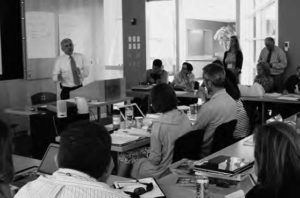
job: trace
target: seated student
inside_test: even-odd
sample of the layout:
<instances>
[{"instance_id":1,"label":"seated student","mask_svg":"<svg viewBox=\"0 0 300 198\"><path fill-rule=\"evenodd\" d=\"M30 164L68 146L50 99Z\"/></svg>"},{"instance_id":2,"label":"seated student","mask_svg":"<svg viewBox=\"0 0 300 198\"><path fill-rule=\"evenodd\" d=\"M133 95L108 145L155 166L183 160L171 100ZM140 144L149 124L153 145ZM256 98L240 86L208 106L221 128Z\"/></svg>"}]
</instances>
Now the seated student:
<instances>
[{"instance_id":1,"label":"seated student","mask_svg":"<svg viewBox=\"0 0 300 198\"><path fill-rule=\"evenodd\" d=\"M186 62L185 61L182 65L182 67L181 71L176 74L175 73L174 79L172 83L172 87L173 86L175 90L182 91L192 91L194 90L195 82L195 77L193 73L192 74L193 68L193 67L190 63ZM179 103L179 105L185 105L189 106L190 104L194 104L198 102L198 98L192 98L178 97Z\"/></svg>"},{"instance_id":2,"label":"seated student","mask_svg":"<svg viewBox=\"0 0 300 198\"><path fill-rule=\"evenodd\" d=\"M158 179L164 175L168 169L168 167L172 162L173 156L174 144L177 139L191 130L191 124L187 116L181 111L177 110L177 101L175 93L172 87L166 84L159 84L152 88L150 96L153 108L157 112L162 113L159 119L153 121L151 133L151 141L149 155L148 157L140 153L129 152L122 157L120 159L121 162L133 163L132 175L134 178L153 177Z\"/></svg>"},{"instance_id":3,"label":"seated student","mask_svg":"<svg viewBox=\"0 0 300 198\"><path fill-rule=\"evenodd\" d=\"M145 79L143 83L148 84L155 84L164 83L168 83L168 72L163 69L162 61L159 59L155 59L153 62L152 67L153 68L146 71L146 75Z\"/></svg>"},{"instance_id":4,"label":"seated student","mask_svg":"<svg viewBox=\"0 0 300 198\"><path fill-rule=\"evenodd\" d=\"M181 71L175 74L174 79L172 83L172 85L176 91L177 90L192 91L194 90L195 77L193 73L192 74L193 68L193 67L190 63L186 62L185 61L182 65L182 67Z\"/></svg>"},{"instance_id":5,"label":"seated student","mask_svg":"<svg viewBox=\"0 0 300 198\"><path fill-rule=\"evenodd\" d=\"M273 91L273 88L274 84L273 79L270 74L270 71L269 64L262 62L261 62L257 64L257 75L254 80L254 82L256 82L260 84L264 89L266 93L269 93Z\"/></svg>"},{"instance_id":6,"label":"seated student","mask_svg":"<svg viewBox=\"0 0 300 198\"><path fill-rule=\"evenodd\" d=\"M287 80L285 84L285 90L289 93L295 93L299 94L300 92L300 66L298 66L296 70L296 74L290 76Z\"/></svg>"},{"instance_id":7,"label":"seated student","mask_svg":"<svg viewBox=\"0 0 300 198\"><path fill-rule=\"evenodd\" d=\"M218 126L222 124L236 119L236 111L237 107L236 102L231 96L226 93L225 87L225 72L223 67L218 64L209 64L203 68L203 76L204 84L207 89L208 93L207 94L211 96L209 101L203 104L200 109L198 113L196 122L193 127L196 131L196 129L204 129L205 133L203 138L202 151L202 157L206 156L210 154L214 135L215 130Z\"/></svg>"},{"instance_id":8,"label":"seated student","mask_svg":"<svg viewBox=\"0 0 300 198\"><path fill-rule=\"evenodd\" d=\"M273 122L262 126L257 129L254 134L255 147L254 151L255 163L255 169L258 180L258 184L247 193L246 198L285 198L294 198L299 197L300 193L300 152L300 138L293 127L288 124L281 122Z\"/></svg>"},{"instance_id":9,"label":"seated student","mask_svg":"<svg viewBox=\"0 0 300 198\"><path fill-rule=\"evenodd\" d=\"M6 125L0 119L0 197L3 198L9 198L13 197L10 188L9 184L12 182L14 175L14 171L12 159L12 139L11 134L8 129Z\"/></svg>"},{"instance_id":10,"label":"seated student","mask_svg":"<svg viewBox=\"0 0 300 198\"><path fill-rule=\"evenodd\" d=\"M226 73L226 77L225 86L226 92L236 101L237 109L237 124L235 130L233 134L234 138L238 140L247 136L250 134L250 125L249 118L243 104L241 100L241 96L237 83L238 82L235 75L231 70L225 69Z\"/></svg>"},{"instance_id":11,"label":"seated student","mask_svg":"<svg viewBox=\"0 0 300 198\"><path fill-rule=\"evenodd\" d=\"M105 183L110 175L113 168L113 162L111 156L111 138L104 127L98 124L87 122L79 122L69 126L61 135L61 138L59 152L57 158L59 169L50 176L41 176L37 179L27 184L16 194L15 198L32 198L37 197L49 198L72 197L90 197L88 198L99 197L122 198L128 196L121 192L111 188Z\"/></svg>"}]
</instances>

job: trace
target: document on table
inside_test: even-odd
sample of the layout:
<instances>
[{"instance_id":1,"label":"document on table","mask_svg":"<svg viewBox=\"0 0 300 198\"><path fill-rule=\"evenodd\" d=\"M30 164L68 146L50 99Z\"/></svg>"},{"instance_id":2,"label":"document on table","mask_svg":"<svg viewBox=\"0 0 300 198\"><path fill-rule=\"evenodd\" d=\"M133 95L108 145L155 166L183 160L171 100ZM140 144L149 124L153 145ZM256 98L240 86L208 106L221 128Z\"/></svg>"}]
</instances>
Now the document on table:
<instances>
[{"instance_id":1,"label":"document on table","mask_svg":"<svg viewBox=\"0 0 300 198\"><path fill-rule=\"evenodd\" d=\"M128 143L139 139L140 138L139 136L135 136L126 134L118 133L113 133L112 135L111 133L112 143L113 144L120 145Z\"/></svg>"},{"instance_id":2,"label":"document on table","mask_svg":"<svg viewBox=\"0 0 300 198\"><path fill-rule=\"evenodd\" d=\"M283 100L298 101L300 101L300 95L292 94L287 94L289 95L284 95L280 97L279 97L276 99Z\"/></svg>"},{"instance_id":3,"label":"document on table","mask_svg":"<svg viewBox=\"0 0 300 198\"><path fill-rule=\"evenodd\" d=\"M264 95L265 97L269 97L276 98L282 96L282 95L283 94L279 93L273 92L275 93L265 93Z\"/></svg>"},{"instance_id":4,"label":"document on table","mask_svg":"<svg viewBox=\"0 0 300 198\"><path fill-rule=\"evenodd\" d=\"M117 131L115 132L118 133L132 136L143 137L150 137L150 133L148 132L146 131L148 130L135 128L131 128L129 129L120 129Z\"/></svg>"}]
</instances>

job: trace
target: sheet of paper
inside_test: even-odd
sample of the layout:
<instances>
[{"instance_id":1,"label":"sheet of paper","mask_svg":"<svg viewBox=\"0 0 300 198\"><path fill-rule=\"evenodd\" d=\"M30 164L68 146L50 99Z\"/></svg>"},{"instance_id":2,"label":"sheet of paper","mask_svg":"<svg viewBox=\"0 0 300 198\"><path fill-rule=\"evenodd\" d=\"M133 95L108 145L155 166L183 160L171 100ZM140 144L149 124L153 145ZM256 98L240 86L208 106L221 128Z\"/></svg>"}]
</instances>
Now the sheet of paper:
<instances>
[{"instance_id":1,"label":"sheet of paper","mask_svg":"<svg viewBox=\"0 0 300 198\"><path fill-rule=\"evenodd\" d=\"M46 12L38 12L32 11L34 12L26 12L25 15L26 21L26 30L27 56L29 59L44 58L52 58L56 57L56 38L55 29L56 31L55 22L55 17L54 13Z\"/></svg>"},{"instance_id":2,"label":"sheet of paper","mask_svg":"<svg viewBox=\"0 0 300 198\"><path fill-rule=\"evenodd\" d=\"M116 144L119 145L131 142L136 140L140 138L141 137L130 135L119 133L113 133L112 135L111 133L112 143L112 144Z\"/></svg>"},{"instance_id":3,"label":"sheet of paper","mask_svg":"<svg viewBox=\"0 0 300 198\"><path fill-rule=\"evenodd\" d=\"M58 21L59 19L59 39L60 41L65 38L71 38L74 44L74 51L77 52L85 54L87 56L86 54L89 50L91 42L90 39L91 36L89 31L91 28L91 22L89 17L88 14L84 14L78 13L76 14L71 13L67 14L59 14ZM64 54L61 49L59 54Z\"/></svg>"},{"instance_id":4,"label":"sheet of paper","mask_svg":"<svg viewBox=\"0 0 300 198\"><path fill-rule=\"evenodd\" d=\"M276 99L283 100L296 101L300 100L299 99L298 97L288 96L282 96L280 97L279 97Z\"/></svg>"}]
</instances>

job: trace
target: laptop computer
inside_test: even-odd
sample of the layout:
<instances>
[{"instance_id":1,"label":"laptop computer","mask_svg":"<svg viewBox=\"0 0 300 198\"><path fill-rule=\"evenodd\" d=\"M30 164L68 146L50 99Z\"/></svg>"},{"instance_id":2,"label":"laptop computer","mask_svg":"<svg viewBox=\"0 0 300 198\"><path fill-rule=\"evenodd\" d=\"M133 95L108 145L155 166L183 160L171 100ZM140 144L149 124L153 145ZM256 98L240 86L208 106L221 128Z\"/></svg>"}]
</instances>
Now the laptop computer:
<instances>
[{"instance_id":1,"label":"laptop computer","mask_svg":"<svg viewBox=\"0 0 300 198\"><path fill-rule=\"evenodd\" d=\"M55 159L58 153L59 149L59 145L58 144L50 143L45 153L39 166L40 167L30 167L20 171L16 173L13 183L14 186L21 187L27 183L36 179L41 175L50 175L58 169L58 167Z\"/></svg>"},{"instance_id":2,"label":"laptop computer","mask_svg":"<svg viewBox=\"0 0 300 198\"><path fill-rule=\"evenodd\" d=\"M118 107L120 111L120 113L123 119L125 120L125 112L126 108L131 106L133 109L133 114L134 112L133 118L138 117L142 117L144 118L145 116L143 112L141 110L136 103L132 103L132 104L121 106Z\"/></svg>"},{"instance_id":3,"label":"laptop computer","mask_svg":"<svg viewBox=\"0 0 300 198\"><path fill-rule=\"evenodd\" d=\"M234 175L242 172L250 168L254 165L254 161L249 161L245 159L236 157L221 155L219 155L207 161L197 164L196 162L195 167L195 171L201 171L215 173L229 175L233 176Z\"/></svg>"}]
</instances>

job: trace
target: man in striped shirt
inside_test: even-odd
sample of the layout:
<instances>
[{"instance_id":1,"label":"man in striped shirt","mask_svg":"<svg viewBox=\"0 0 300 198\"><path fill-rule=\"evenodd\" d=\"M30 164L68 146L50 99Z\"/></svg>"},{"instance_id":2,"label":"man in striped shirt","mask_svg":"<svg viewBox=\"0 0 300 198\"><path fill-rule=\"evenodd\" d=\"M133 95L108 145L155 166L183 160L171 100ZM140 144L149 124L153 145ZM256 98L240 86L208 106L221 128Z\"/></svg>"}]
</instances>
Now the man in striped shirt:
<instances>
[{"instance_id":1,"label":"man in striped shirt","mask_svg":"<svg viewBox=\"0 0 300 198\"><path fill-rule=\"evenodd\" d=\"M16 194L15 198L67 198L71 197L76 198L124 198L128 196L120 191L111 188L105 183L110 175L113 168L113 163L110 152L111 144L111 138L104 127L97 124L86 122L80 122L70 126L67 130L62 133L59 152L57 158L59 169L50 176L40 176L38 179L27 184Z\"/></svg>"}]
</instances>

